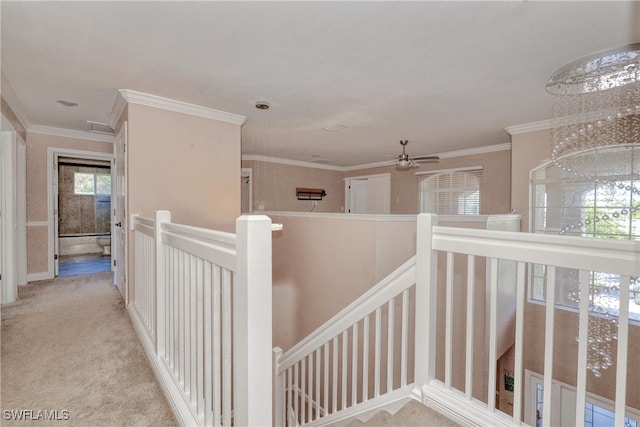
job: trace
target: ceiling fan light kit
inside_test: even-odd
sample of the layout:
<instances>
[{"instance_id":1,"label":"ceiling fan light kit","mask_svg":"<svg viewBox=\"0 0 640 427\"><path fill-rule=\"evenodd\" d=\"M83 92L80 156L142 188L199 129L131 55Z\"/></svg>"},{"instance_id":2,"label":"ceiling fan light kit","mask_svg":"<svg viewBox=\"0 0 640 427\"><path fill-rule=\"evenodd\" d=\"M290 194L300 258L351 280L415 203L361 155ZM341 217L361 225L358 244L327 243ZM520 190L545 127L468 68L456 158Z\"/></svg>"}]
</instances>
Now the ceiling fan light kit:
<instances>
[{"instance_id":1,"label":"ceiling fan light kit","mask_svg":"<svg viewBox=\"0 0 640 427\"><path fill-rule=\"evenodd\" d=\"M399 140L402 147L402 153L398 157L395 164L398 169L407 169L412 167L415 168L420 166L420 164L416 162L419 160L439 160L439 156L424 156L410 157L406 153L405 148L409 141L407 140Z\"/></svg>"}]
</instances>

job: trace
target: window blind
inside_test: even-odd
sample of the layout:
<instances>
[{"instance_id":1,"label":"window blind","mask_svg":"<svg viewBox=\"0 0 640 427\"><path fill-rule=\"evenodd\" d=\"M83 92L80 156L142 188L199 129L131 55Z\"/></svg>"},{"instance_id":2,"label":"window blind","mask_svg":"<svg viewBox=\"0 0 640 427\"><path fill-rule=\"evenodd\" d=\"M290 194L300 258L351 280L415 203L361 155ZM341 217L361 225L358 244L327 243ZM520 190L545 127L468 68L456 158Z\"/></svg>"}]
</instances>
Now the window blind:
<instances>
[{"instance_id":1,"label":"window blind","mask_svg":"<svg viewBox=\"0 0 640 427\"><path fill-rule=\"evenodd\" d=\"M440 215L476 215L480 214L482 194L483 171L481 167L425 172L416 174L418 190L418 213L434 213Z\"/></svg>"}]
</instances>

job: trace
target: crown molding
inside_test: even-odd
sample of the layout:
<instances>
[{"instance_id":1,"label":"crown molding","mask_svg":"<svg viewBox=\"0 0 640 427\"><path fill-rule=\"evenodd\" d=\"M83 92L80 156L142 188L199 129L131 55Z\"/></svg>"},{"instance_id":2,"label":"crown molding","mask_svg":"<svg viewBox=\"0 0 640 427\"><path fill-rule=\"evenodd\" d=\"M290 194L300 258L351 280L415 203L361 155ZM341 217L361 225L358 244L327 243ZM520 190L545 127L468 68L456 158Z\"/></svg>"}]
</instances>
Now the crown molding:
<instances>
[{"instance_id":1,"label":"crown molding","mask_svg":"<svg viewBox=\"0 0 640 427\"><path fill-rule=\"evenodd\" d=\"M269 163L281 164L286 165L320 169L338 171L344 171L346 168L338 166L324 164L320 164L311 162L280 158L261 155L242 155L242 161L259 161Z\"/></svg>"},{"instance_id":2,"label":"crown molding","mask_svg":"<svg viewBox=\"0 0 640 427\"><path fill-rule=\"evenodd\" d=\"M350 166L337 166L321 164L310 162L287 159L260 155L253 155L242 155L242 160L249 160L288 165L345 172L381 167L392 166L395 164L395 160L391 160L373 163ZM482 154L500 151L511 150L511 143L504 143L481 147L439 153L435 154L442 158L440 159Z\"/></svg>"},{"instance_id":3,"label":"crown molding","mask_svg":"<svg viewBox=\"0 0 640 427\"><path fill-rule=\"evenodd\" d=\"M524 124L509 126L504 129L510 136L526 133L543 130L553 129L553 121L550 119L546 120Z\"/></svg>"},{"instance_id":4,"label":"crown molding","mask_svg":"<svg viewBox=\"0 0 640 427\"><path fill-rule=\"evenodd\" d=\"M127 104L127 102L121 92L123 92L119 91L115 98L109 118L107 122L111 128L115 130L119 120L125 109Z\"/></svg>"},{"instance_id":5,"label":"crown molding","mask_svg":"<svg viewBox=\"0 0 640 427\"><path fill-rule=\"evenodd\" d=\"M127 103L137 104L180 113L226 122L242 126L247 120L246 116L235 114L197 105L162 97L126 89L120 89L118 94L122 95L116 99L110 122L116 121L120 116L113 113L121 113L125 109L120 104L118 98L122 98Z\"/></svg>"},{"instance_id":6,"label":"crown molding","mask_svg":"<svg viewBox=\"0 0 640 427\"><path fill-rule=\"evenodd\" d=\"M116 138L112 135L108 135L68 129L36 125L32 125L27 130L27 132L32 133L64 137L69 138L80 139L98 142L104 142L113 143Z\"/></svg>"},{"instance_id":7,"label":"crown molding","mask_svg":"<svg viewBox=\"0 0 640 427\"><path fill-rule=\"evenodd\" d=\"M32 123L29 119L24 112L20 102L18 100L13 90L11 85L3 72L1 72L0 83L2 96L5 100L15 115L18 120L25 130L29 129L32 125Z\"/></svg>"}]
</instances>

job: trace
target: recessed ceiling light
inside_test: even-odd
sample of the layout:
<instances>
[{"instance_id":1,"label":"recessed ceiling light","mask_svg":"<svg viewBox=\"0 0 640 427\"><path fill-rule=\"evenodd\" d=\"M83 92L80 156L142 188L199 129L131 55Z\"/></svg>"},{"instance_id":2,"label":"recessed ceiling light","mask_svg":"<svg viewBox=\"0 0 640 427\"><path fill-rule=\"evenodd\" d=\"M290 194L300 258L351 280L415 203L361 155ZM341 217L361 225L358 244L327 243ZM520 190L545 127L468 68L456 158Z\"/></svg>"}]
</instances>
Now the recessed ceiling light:
<instances>
[{"instance_id":1,"label":"recessed ceiling light","mask_svg":"<svg viewBox=\"0 0 640 427\"><path fill-rule=\"evenodd\" d=\"M324 128L322 128L326 131L332 132L336 132L342 130L346 128L346 126L339 124L336 123L328 126Z\"/></svg>"},{"instance_id":2,"label":"recessed ceiling light","mask_svg":"<svg viewBox=\"0 0 640 427\"><path fill-rule=\"evenodd\" d=\"M258 101L257 103L256 101L255 107L258 109L265 110L269 109L269 105L268 102L264 101Z\"/></svg>"},{"instance_id":3,"label":"recessed ceiling light","mask_svg":"<svg viewBox=\"0 0 640 427\"><path fill-rule=\"evenodd\" d=\"M69 107L74 107L78 106L78 103L70 101L62 100L57 100L56 102L64 106Z\"/></svg>"}]
</instances>

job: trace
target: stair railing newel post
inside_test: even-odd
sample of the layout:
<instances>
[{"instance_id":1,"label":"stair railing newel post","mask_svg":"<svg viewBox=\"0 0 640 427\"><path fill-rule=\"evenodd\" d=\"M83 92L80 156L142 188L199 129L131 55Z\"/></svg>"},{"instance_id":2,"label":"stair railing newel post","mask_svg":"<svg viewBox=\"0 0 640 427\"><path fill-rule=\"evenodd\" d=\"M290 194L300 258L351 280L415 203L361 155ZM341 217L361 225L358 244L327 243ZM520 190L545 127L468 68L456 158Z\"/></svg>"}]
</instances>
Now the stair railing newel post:
<instances>
[{"instance_id":1,"label":"stair railing newel post","mask_svg":"<svg viewBox=\"0 0 640 427\"><path fill-rule=\"evenodd\" d=\"M417 218L416 267L415 350L415 381L416 387L423 387L429 384L431 380L435 378L437 297L437 252L433 250L433 227L438 225L438 217L434 214L419 214ZM426 397L422 395L423 401Z\"/></svg>"},{"instance_id":2,"label":"stair railing newel post","mask_svg":"<svg viewBox=\"0 0 640 427\"><path fill-rule=\"evenodd\" d=\"M273 384L273 418L272 425L275 427L285 427L285 420L284 416L285 412L285 382L284 374L278 375L280 358L282 357L283 351L280 347L274 347L272 351L272 362Z\"/></svg>"},{"instance_id":3,"label":"stair railing newel post","mask_svg":"<svg viewBox=\"0 0 640 427\"><path fill-rule=\"evenodd\" d=\"M236 242L237 264L236 282L233 287L233 338L234 424L238 426L267 426L272 424L272 271L272 252L271 219L263 215L243 215L236 220Z\"/></svg>"},{"instance_id":4,"label":"stair railing newel post","mask_svg":"<svg viewBox=\"0 0 640 427\"><path fill-rule=\"evenodd\" d=\"M167 210L160 210L155 212L154 235L155 251L154 262L156 285L154 289L155 293L155 344L156 346L155 351L157 356L161 358L165 356L166 330L166 291L165 274L166 270L165 259L166 259L164 245L162 241L162 224L167 223L171 223L171 213Z\"/></svg>"}]
</instances>

